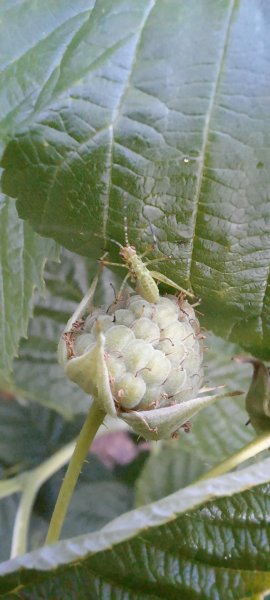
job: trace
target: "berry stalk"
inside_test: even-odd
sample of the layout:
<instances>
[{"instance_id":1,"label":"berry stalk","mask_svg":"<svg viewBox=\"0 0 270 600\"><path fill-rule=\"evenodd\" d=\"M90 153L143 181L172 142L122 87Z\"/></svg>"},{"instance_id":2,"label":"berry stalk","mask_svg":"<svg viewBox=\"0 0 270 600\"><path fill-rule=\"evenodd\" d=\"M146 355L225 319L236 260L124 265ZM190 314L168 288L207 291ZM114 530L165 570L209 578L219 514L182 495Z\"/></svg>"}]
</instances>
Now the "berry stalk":
<instances>
[{"instance_id":1,"label":"berry stalk","mask_svg":"<svg viewBox=\"0 0 270 600\"><path fill-rule=\"evenodd\" d=\"M60 490L53 513L50 523L46 539L44 544L50 544L58 541L66 514L80 473L85 459L88 453L91 444L98 430L104 419L105 413L99 407L95 401L93 401L85 422L78 437L74 452L72 456L62 484Z\"/></svg>"}]
</instances>

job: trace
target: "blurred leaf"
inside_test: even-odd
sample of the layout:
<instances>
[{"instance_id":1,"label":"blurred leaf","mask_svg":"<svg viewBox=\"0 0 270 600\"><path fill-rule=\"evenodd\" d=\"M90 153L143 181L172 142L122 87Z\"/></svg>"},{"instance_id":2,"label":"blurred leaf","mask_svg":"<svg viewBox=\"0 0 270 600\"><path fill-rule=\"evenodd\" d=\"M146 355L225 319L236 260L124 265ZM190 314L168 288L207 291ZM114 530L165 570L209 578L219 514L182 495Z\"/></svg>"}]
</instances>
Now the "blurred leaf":
<instances>
[{"instance_id":1,"label":"blurred leaf","mask_svg":"<svg viewBox=\"0 0 270 600\"><path fill-rule=\"evenodd\" d=\"M9 378L12 367L13 358L17 353L20 337L26 337L27 333L28 320L32 316L33 302L33 292L36 288L40 293L44 293L43 269L47 258L56 260L58 256L57 245L51 240L42 238L31 230L29 225L18 218L17 212L13 201L0 195L0 287L1 309L0 332L1 343L0 352L0 378Z\"/></svg>"},{"instance_id":2,"label":"blurred leaf","mask_svg":"<svg viewBox=\"0 0 270 600\"><path fill-rule=\"evenodd\" d=\"M269 276L269 213L268 190L270 181L269 152L268 86L270 58L269 28L270 8L268 1L199 0L162 2L151 0L81 0L75 3L35 0L21 1L10 5L2 5L1 37L4 50L4 68L1 78L3 112L2 131L7 144L3 160L3 186L6 193L17 198L20 217L29 219L36 231L54 238L68 248L86 255L98 256L101 251L95 232L123 242L123 211L127 203L130 242L141 249L152 236L147 218L152 221L161 255L172 255L174 260L162 266L162 270L178 283L189 286L204 300L205 324L218 334L236 341L262 358L270 358L269 342L270 293Z\"/></svg>"},{"instance_id":3,"label":"blurred leaf","mask_svg":"<svg viewBox=\"0 0 270 600\"><path fill-rule=\"evenodd\" d=\"M14 495L0 500L0 562L4 561L9 559L11 548L12 531L18 504L18 495Z\"/></svg>"},{"instance_id":4,"label":"blurred leaf","mask_svg":"<svg viewBox=\"0 0 270 600\"><path fill-rule=\"evenodd\" d=\"M93 483L80 483L73 496L68 515L63 527L61 538L66 539L76 535L83 534L98 530L111 520L133 508L133 493L129 487L119 482L115 481L109 482L104 481Z\"/></svg>"},{"instance_id":5,"label":"blurred leaf","mask_svg":"<svg viewBox=\"0 0 270 600\"><path fill-rule=\"evenodd\" d=\"M0 463L6 470L9 475L28 470L35 467L58 450L62 446L70 441L79 434L83 419L78 417L72 421L67 422L59 415L54 411L50 411L36 403L31 403L24 405L19 404L15 399L8 401L0 397Z\"/></svg>"},{"instance_id":6,"label":"blurred leaf","mask_svg":"<svg viewBox=\"0 0 270 600\"><path fill-rule=\"evenodd\" d=\"M28 340L22 342L20 349L19 359L15 361L13 379L8 389L18 396L32 400L57 411L68 418L77 413L86 412L89 406L90 398L77 387L66 379L63 369L58 365L57 356L57 347L59 339L68 320L85 293L97 268L95 263L90 263L84 259L67 252L62 255L60 264L52 263L48 264L45 271L45 279L47 288L45 297L38 297L35 306L34 318L30 323Z\"/></svg>"},{"instance_id":7,"label":"blurred leaf","mask_svg":"<svg viewBox=\"0 0 270 600\"><path fill-rule=\"evenodd\" d=\"M270 547L268 519L270 504L270 486L265 484L269 477L270 458L235 475L230 474L192 486L155 503L128 513L113 521L99 532L59 543L3 564L1 568L2 579L1 583L2 597L13 599L18 591L21 599L33 597L37 600L46 597L79 597L83 600L89 598L89 590L93 599L109 597L131 599L184 597L196 600L243 600L269 590L270 582ZM67 589L69 596L64 594Z\"/></svg>"},{"instance_id":8,"label":"blurred leaf","mask_svg":"<svg viewBox=\"0 0 270 600\"><path fill-rule=\"evenodd\" d=\"M160 442L153 450L145 464L136 484L136 496L135 501L137 506L143 505L160 499L188 485L197 479L203 472L208 470L208 464L197 456L178 448L180 446L173 440L169 442Z\"/></svg>"},{"instance_id":9,"label":"blurred leaf","mask_svg":"<svg viewBox=\"0 0 270 600\"><path fill-rule=\"evenodd\" d=\"M255 437L255 433L251 425L246 426L248 415L245 409L245 395L249 387L252 372L249 365L241 365L232 360L234 356L244 353L239 346L227 342L210 334L205 341L208 349L205 355L205 385L225 385L225 390L232 391L238 390L243 391L243 395L232 398L227 398L204 410L192 421L192 428L189 434L182 434L177 443L180 450L190 451L194 457L195 453L198 459L207 461L208 465L216 464L249 442Z\"/></svg>"}]
</instances>

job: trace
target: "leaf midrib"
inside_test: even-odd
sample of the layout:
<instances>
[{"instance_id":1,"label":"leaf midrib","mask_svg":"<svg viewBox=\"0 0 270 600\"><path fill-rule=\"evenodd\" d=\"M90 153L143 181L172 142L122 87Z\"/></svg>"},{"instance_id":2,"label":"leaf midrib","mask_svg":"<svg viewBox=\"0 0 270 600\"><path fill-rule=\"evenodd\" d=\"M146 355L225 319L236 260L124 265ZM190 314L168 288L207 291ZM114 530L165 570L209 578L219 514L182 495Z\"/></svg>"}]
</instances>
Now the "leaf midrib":
<instances>
[{"instance_id":1,"label":"leaf midrib","mask_svg":"<svg viewBox=\"0 0 270 600\"><path fill-rule=\"evenodd\" d=\"M230 0L230 4L228 10L227 22L225 27L222 46L217 67L216 76L212 86L212 92L209 101L208 109L205 115L205 122L203 132L201 155L198 160L199 165L194 198L193 223L192 227L193 233L189 255L187 259L188 276L189 284L191 287L192 273L194 263L195 241L198 230L198 225L197 220L201 195L201 191L204 177L205 160L208 146L210 126L212 116L215 106L215 102L222 72L222 68L226 54L230 35L235 5L237 0Z\"/></svg>"},{"instance_id":2,"label":"leaf midrib","mask_svg":"<svg viewBox=\"0 0 270 600\"><path fill-rule=\"evenodd\" d=\"M137 36L137 41L135 45L133 58L131 64L128 76L124 85L122 92L119 97L119 101L112 115L112 122L110 126L111 136L108 152L110 158L109 175L107 195L107 201L104 205L103 210L103 216L102 220L103 224L103 229L102 233L104 238L104 245L106 244L107 234L107 228L109 211L110 193L112 185L112 178L114 142L114 132L121 113L121 107L122 107L130 85L132 75L141 41L143 32L150 15L158 0L150 0L148 10L146 10Z\"/></svg>"}]
</instances>

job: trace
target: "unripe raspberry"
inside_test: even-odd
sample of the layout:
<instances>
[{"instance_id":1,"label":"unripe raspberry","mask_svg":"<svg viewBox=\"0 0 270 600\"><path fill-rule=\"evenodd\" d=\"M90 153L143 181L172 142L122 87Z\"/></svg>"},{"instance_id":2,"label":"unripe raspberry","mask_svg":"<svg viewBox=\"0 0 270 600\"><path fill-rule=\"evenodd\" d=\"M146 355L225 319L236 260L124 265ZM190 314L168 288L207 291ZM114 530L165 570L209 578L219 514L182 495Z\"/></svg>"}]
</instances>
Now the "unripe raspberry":
<instances>
[{"instance_id":1,"label":"unripe raspberry","mask_svg":"<svg viewBox=\"0 0 270 600\"><path fill-rule=\"evenodd\" d=\"M114 387L117 391L115 395L118 400L121 407L125 409L130 409L135 408L143 397L145 393L146 389L146 384L142 378L143 377L137 377L131 373L127 372L121 377L120 377Z\"/></svg>"},{"instance_id":2,"label":"unripe raspberry","mask_svg":"<svg viewBox=\"0 0 270 600\"><path fill-rule=\"evenodd\" d=\"M132 295L115 302L107 309L94 309L78 329L73 325L70 334L65 333L59 345L59 359L65 368L67 376L81 386L83 390L93 395L104 411L124 419L138 433L149 439L159 439L174 436L182 425L203 406L214 401L213 397L196 397L200 389L203 375L202 362L202 343L199 323L193 309L186 300L172 296L160 297L156 304L151 304L138 295ZM67 335L73 336L69 339L67 344ZM66 343L67 349L62 347Z\"/></svg>"},{"instance_id":3,"label":"unripe raspberry","mask_svg":"<svg viewBox=\"0 0 270 600\"><path fill-rule=\"evenodd\" d=\"M270 431L270 368L258 359L246 356L239 356L234 359L241 363L250 363L253 367L253 376L246 398L246 409L249 416L249 421L257 433L258 434Z\"/></svg>"}]
</instances>

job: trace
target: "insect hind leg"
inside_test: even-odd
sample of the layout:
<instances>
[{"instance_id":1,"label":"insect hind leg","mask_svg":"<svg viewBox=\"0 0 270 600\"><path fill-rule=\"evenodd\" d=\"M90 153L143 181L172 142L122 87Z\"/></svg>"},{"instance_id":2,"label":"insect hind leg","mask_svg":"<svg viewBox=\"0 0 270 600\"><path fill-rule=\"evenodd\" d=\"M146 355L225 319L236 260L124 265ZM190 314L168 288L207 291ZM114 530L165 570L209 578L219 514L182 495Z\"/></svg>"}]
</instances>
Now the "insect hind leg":
<instances>
[{"instance_id":1,"label":"insect hind leg","mask_svg":"<svg viewBox=\"0 0 270 600\"><path fill-rule=\"evenodd\" d=\"M149 271L150 275L156 280L177 290L184 293L185 295L194 299L195 297L194 293L188 291L183 288L175 283L174 281L168 278L164 275L158 272L154 271Z\"/></svg>"}]
</instances>

